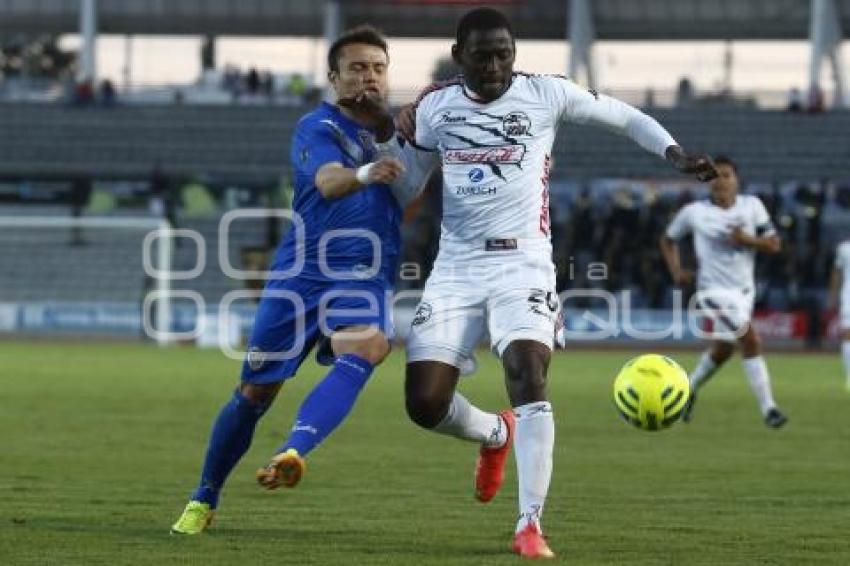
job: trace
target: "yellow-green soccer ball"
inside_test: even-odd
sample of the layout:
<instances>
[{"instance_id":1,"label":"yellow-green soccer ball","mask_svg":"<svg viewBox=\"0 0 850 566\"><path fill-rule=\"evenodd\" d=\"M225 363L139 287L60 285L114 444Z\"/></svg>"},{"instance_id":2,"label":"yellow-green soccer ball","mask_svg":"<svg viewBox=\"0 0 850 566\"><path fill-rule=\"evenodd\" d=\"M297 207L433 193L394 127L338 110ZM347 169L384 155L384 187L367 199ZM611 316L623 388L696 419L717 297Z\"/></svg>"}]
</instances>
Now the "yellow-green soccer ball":
<instances>
[{"instance_id":1,"label":"yellow-green soccer ball","mask_svg":"<svg viewBox=\"0 0 850 566\"><path fill-rule=\"evenodd\" d=\"M684 369L671 359L665 356L654 354L645 354L632 359L625 364L614 381L614 398L617 409L625 420L636 427L646 430L654 431L669 427L678 420L689 398L690 388L688 377Z\"/></svg>"}]
</instances>

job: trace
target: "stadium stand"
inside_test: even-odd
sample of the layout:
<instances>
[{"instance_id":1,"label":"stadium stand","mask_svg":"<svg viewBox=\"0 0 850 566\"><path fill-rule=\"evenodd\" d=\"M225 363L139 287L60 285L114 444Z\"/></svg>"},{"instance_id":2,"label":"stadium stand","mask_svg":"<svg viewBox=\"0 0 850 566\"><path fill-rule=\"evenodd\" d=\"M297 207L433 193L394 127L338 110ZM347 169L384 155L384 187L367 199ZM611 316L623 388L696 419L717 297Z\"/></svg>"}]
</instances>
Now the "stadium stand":
<instances>
[{"instance_id":1,"label":"stadium stand","mask_svg":"<svg viewBox=\"0 0 850 566\"><path fill-rule=\"evenodd\" d=\"M303 109L272 107L135 106L104 109L85 109L48 105L4 104L0 106L0 155L0 174L40 176L47 174L146 177L156 161L173 175L222 175L247 180L276 180L287 170L289 136ZM842 142L850 128L850 112L837 111L816 115L726 107L689 109L655 109L651 111L685 146L735 155L747 177L768 180L796 178L839 177L846 174L846 163L850 161L850 146ZM672 177L665 163L635 149L628 141L592 128L571 125L563 128L555 149L555 176L584 178L607 177Z\"/></svg>"},{"instance_id":2,"label":"stadium stand","mask_svg":"<svg viewBox=\"0 0 850 566\"><path fill-rule=\"evenodd\" d=\"M0 165L0 174L39 177L52 174L71 175L99 175L103 177L148 176L153 164L158 162L173 175L231 175L243 179L277 179L286 168L288 139L300 112L279 108L174 106L120 107L107 109L79 108L50 105L4 104L0 106L0 151L4 157Z\"/></svg>"},{"instance_id":3,"label":"stadium stand","mask_svg":"<svg viewBox=\"0 0 850 566\"><path fill-rule=\"evenodd\" d=\"M4 301L42 301L48 298L53 301L109 301L139 303L153 284L145 275L141 259L143 233L83 228L76 232L68 228L28 229L0 227L0 237L4 259L0 273L0 298ZM243 283L225 277L221 269L218 255L220 214L213 217L181 220L181 228L195 230L203 237L206 247L206 263L202 273L196 279L174 282L175 289L191 289L200 293L208 303L218 302L228 291L246 287ZM253 220L238 220L233 223L228 233L229 264L235 269L265 269L247 266L243 254L253 250L266 250L269 246L269 226L265 222ZM68 208L49 206L0 206L0 214L22 216L67 216ZM197 261L197 247L190 241L181 239L180 244L175 247L172 268L176 270L191 270ZM109 215L139 215L137 210L118 210Z\"/></svg>"},{"instance_id":4,"label":"stadium stand","mask_svg":"<svg viewBox=\"0 0 850 566\"><path fill-rule=\"evenodd\" d=\"M132 106L107 109L84 109L51 105L0 104L0 155L0 175L37 178L80 175L113 178L149 179L152 165L158 163L172 176L187 178L196 176L233 178L271 182L286 176L289 137L302 109L275 107ZM731 107L651 110L685 146L733 155L739 161L744 179L783 187L773 212L806 221L798 185L827 179L846 180L850 148L840 140L850 128L850 112L809 115ZM86 246L58 246L56 254L73 253L79 265L95 267L105 275L92 282L82 273L60 280L55 275L55 263L45 256L45 240L70 241L67 229L41 232L34 240L22 240L5 263L16 267L3 272L0 287L9 301L44 296L72 300L90 292L95 284L102 299L137 299L143 276L138 260L138 238L100 233L86 234ZM577 212L578 191L601 178L677 178L662 161L633 147L629 141L593 128L567 124L562 130L555 147L553 185L572 183L573 194L565 199L553 198L553 208L561 207L565 230ZM201 232L207 243L208 269L191 285L209 300L217 301L225 292L242 285L223 277L218 262L218 216L180 219L179 226ZM265 222L240 222L233 226L230 264L241 267L243 251L274 246ZM839 237L834 227L846 224L846 208L835 195L817 205L826 220L818 223L826 247ZM603 230L595 236L584 234L585 250L570 247L568 237L561 256L623 257ZM604 204L594 207L591 222L605 227L616 208L612 191L602 191ZM20 205L0 207L3 214L68 214L68 207L28 207ZM174 268L183 269L194 261L193 245L177 248ZM823 272L828 258L818 245L816 256ZM25 275L35 286L14 286ZM611 280L627 285L640 275ZM38 247L40 262L26 262L25 257L34 257ZM656 305L660 299L651 292L646 301ZM657 258L653 257L651 269L661 271ZM787 293L773 293L787 304ZM801 239L799 228L790 236Z\"/></svg>"},{"instance_id":5,"label":"stadium stand","mask_svg":"<svg viewBox=\"0 0 850 566\"><path fill-rule=\"evenodd\" d=\"M3 301L42 301L48 298L55 301L108 301L141 302L145 285L140 246L144 234L97 230L82 230L80 243L73 244L75 233L68 228L42 229L37 230L0 228L4 258L0 276L0 295ZM43 215L50 212L40 206L29 212ZM1 207L0 213L8 215L8 209Z\"/></svg>"}]
</instances>

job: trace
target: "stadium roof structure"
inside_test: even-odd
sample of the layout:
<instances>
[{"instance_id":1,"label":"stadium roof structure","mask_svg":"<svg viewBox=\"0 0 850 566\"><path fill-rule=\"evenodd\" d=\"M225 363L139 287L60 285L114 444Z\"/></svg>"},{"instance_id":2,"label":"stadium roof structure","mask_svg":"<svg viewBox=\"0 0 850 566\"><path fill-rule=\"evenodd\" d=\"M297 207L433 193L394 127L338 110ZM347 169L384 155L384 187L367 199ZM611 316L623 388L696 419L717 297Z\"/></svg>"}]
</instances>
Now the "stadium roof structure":
<instances>
[{"instance_id":1,"label":"stadium roof structure","mask_svg":"<svg viewBox=\"0 0 850 566\"><path fill-rule=\"evenodd\" d=\"M590 0L589 6L597 40L690 40L805 39L809 37L810 3L802 0ZM325 2L318 0L97 0L98 32L113 34L266 36L320 36L324 34ZM569 28L569 0L493 0L486 2L475 0L338 0L342 27L369 22L394 37L452 37L456 18L471 6L484 4L498 6L508 14L521 37L529 39L564 39ZM0 33L76 33L79 29L80 0L0 0ZM835 0L841 29L850 29L850 0Z\"/></svg>"}]
</instances>

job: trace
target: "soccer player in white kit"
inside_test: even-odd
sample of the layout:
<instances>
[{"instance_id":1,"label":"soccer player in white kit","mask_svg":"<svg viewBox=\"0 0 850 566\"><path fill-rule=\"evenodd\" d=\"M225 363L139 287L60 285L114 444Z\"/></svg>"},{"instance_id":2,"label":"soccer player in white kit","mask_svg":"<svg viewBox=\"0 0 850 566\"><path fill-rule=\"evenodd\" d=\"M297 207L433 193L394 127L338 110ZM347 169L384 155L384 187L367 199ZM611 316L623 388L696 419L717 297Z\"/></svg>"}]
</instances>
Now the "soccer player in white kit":
<instances>
[{"instance_id":1,"label":"soccer player in white kit","mask_svg":"<svg viewBox=\"0 0 850 566\"><path fill-rule=\"evenodd\" d=\"M760 339L751 322L755 292L754 269L756 252L777 253L782 247L766 209L758 197L738 194L739 183L735 164L729 158L718 156L714 161L719 176L711 182L711 199L694 202L683 207L672 220L660 242L662 252L674 282L680 286L693 281L693 273L681 267L676 241L692 232L698 264L697 290L696 299L700 312L712 320L714 340L710 350L704 352L690 378L692 393L682 417L685 422L690 422L698 390L732 355L736 341L741 347L744 369L751 388L758 402L765 424L773 428L780 428L788 419L778 408L773 396L768 370L762 355Z\"/></svg>"},{"instance_id":2,"label":"soccer player in white kit","mask_svg":"<svg viewBox=\"0 0 850 566\"><path fill-rule=\"evenodd\" d=\"M840 309L841 347L845 376L845 387L850 392L850 239L839 244L836 251L834 266L830 282L829 297L829 308L833 309L838 305L839 293L840 288Z\"/></svg>"},{"instance_id":3,"label":"soccer player in white kit","mask_svg":"<svg viewBox=\"0 0 850 566\"><path fill-rule=\"evenodd\" d=\"M560 306L555 289L555 271L551 257L548 190L551 150L558 125L564 120L599 125L629 137L645 149L665 158L678 170L708 180L716 174L708 156L688 156L656 121L622 102L580 88L564 77L514 73L515 45L512 28L502 13L486 7L470 11L459 21L452 55L463 71L462 78L427 89L416 105L404 110L398 117L399 130L418 148L438 153L443 175L443 213L440 250L414 318L407 345L406 406L410 419L424 428L481 444L476 470L476 498L483 503L493 498L503 482L505 460L513 442L517 462L520 512L513 541L513 551L529 559L554 557L542 535L540 521L551 475L554 438L553 412L544 388ZM471 366L475 347L487 330L493 350L503 362L506 385L512 408L499 414L482 411L456 392L459 374Z\"/></svg>"}]
</instances>

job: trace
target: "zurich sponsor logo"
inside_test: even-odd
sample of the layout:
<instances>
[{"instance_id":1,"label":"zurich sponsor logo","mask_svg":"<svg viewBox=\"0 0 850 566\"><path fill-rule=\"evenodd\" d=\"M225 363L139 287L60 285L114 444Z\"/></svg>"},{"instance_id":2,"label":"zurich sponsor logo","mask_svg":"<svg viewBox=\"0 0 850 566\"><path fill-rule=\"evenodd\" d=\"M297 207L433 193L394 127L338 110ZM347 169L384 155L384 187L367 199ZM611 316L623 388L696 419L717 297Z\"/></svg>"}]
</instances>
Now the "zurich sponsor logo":
<instances>
[{"instance_id":1,"label":"zurich sponsor logo","mask_svg":"<svg viewBox=\"0 0 850 566\"><path fill-rule=\"evenodd\" d=\"M472 168L468 173L468 177L471 182L476 183L480 182L484 177L484 173L482 169L478 168Z\"/></svg>"}]
</instances>

